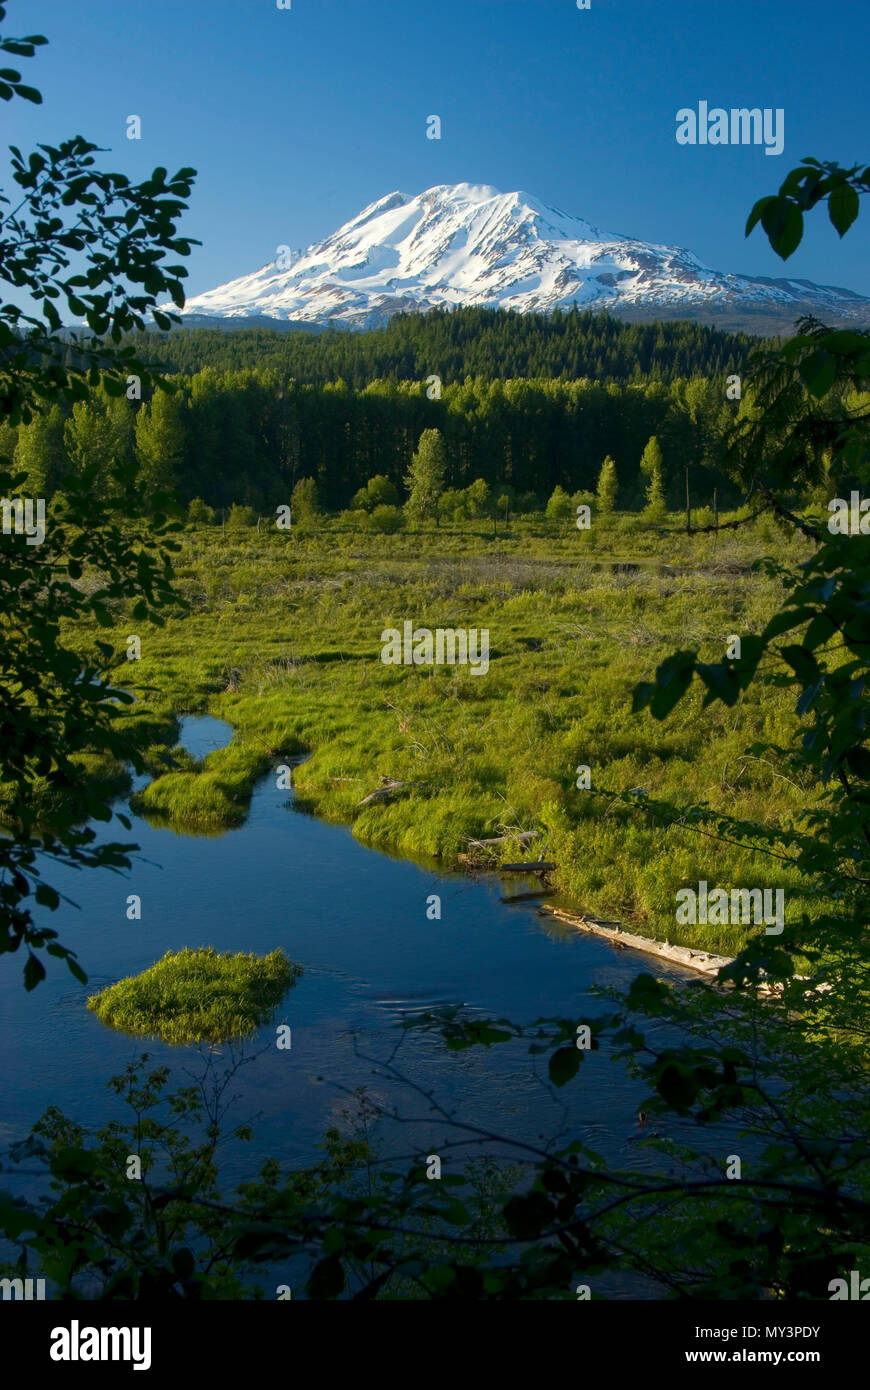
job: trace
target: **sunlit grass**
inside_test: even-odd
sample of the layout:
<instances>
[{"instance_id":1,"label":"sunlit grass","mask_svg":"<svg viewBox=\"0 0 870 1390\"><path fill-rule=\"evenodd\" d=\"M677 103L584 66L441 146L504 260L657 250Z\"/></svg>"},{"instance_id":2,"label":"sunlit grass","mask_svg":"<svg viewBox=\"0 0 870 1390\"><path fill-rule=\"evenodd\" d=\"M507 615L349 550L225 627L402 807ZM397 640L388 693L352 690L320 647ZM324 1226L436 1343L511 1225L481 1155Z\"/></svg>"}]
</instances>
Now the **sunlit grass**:
<instances>
[{"instance_id":1,"label":"sunlit grass","mask_svg":"<svg viewBox=\"0 0 870 1390\"><path fill-rule=\"evenodd\" d=\"M675 890L705 878L709 886L784 888L787 920L822 907L788 864L693 833L691 817L666 829L638 804L628 809L607 794L642 788L649 798L691 808L703 802L740 820L787 825L817 794L804 777L773 759L743 754L754 741L788 744L796 723L789 692L756 682L733 707L701 707L701 691L693 691L663 724L631 712L631 691L675 648L696 649L706 661L722 657L729 634L758 633L781 603L780 582L756 565L763 555L794 564L807 555L806 543L764 520L717 535L686 535L672 516L668 535L653 532L632 515L596 518L589 533L524 519L496 537L472 523L380 538L325 521L316 534L203 531L186 535L178 562L179 586L193 607L190 616L142 633L141 680L155 687L154 704L181 712L211 712L235 727L233 742L196 765L158 775L133 805L188 832L216 833L243 821L254 782L304 750L311 755L293 774L298 806L328 820L351 825L357 839L379 848L453 865L469 839L496 835L507 827L538 830L535 855L546 845L563 901L656 937L731 955L748 936L741 926L676 925ZM489 628L490 671L477 678L461 667L385 666L380 660L380 632L407 619L428 627ZM396 797L358 806L384 775L411 784ZM592 791L575 787L579 764L591 767Z\"/></svg>"},{"instance_id":2,"label":"sunlit grass","mask_svg":"<svg viewBox=\"0 0 870 1390\"><path fill-rule=\"evenodd\" d=\"M88 999L88 1005L106 1025L126 1033L156 1037L170 1044L217 1043L247 1036L268 1021L301 972L279 948L263 958L243 953L219 953L210 947L169 952L142 974L121 980Z\"/></svg>"}]
</instances>

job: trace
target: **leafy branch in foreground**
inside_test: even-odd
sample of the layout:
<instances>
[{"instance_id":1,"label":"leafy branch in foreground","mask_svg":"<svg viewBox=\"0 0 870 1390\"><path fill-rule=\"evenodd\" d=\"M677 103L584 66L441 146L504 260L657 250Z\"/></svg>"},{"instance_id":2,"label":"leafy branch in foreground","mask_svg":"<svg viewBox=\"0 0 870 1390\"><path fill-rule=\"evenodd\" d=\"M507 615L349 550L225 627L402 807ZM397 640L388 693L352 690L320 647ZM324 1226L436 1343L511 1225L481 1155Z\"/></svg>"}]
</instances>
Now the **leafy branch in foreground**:
<instances>
[{"instance_id":1,"label":"leafy branch in foreground","mask_svg":"<svg viewBox=\"0 0 870 1390\"><path fill-rule=\"evenodd\" d=\"M98 842L87 820L110 821L111 792L86 774L89 760L143 769L135 720L121 717L134 698L118 681L127 654L99 641L84 650L80 630L91 624L112 627L119 617L160 624L166 611L183 609L172 588L173 499L146 490L133 469L118 461L108 488L88 461L51 500L40 539L5 525L0 540L0 819L0 955L27 946L24 985L31 990L46 974L37 950L64 959L79 980L85 974L51 928L35 924L28 898L49 910L58 907L59 892L44 881L40 863L46 859L78 867L128 867L130 845ZM117 346L124 331L143 326L144 316L165 293L183 305L182 267L160 265L167 252L187 256L191 242L175 234L194 171L185 168L169 181L161 168L137 186L121 174L104 174L95 167L95 147L78 136L58 146L42 146L27 159L13 147L13 179L23 194L15 207L0 194L0 278L26 295L37 314L10 302L0 303L0 405L7 423L27 422L49 402L80 400L100 381L111 396L125 397L128 375L139 376L139 388L160 384L130 349ZM97 338L70 348L56 303L84 316L95 334L109 333L108 346ZM0 496L16 499L27 478L0 457ZM0 49L28 58L44 39L33 36L23 40L0 38ZM7 71L0 78L0 96L40 99ZM65 275L74 258L87 266L83 274ZM3 507L24 507L20 498Z\"/></svg>"}]
</instances>

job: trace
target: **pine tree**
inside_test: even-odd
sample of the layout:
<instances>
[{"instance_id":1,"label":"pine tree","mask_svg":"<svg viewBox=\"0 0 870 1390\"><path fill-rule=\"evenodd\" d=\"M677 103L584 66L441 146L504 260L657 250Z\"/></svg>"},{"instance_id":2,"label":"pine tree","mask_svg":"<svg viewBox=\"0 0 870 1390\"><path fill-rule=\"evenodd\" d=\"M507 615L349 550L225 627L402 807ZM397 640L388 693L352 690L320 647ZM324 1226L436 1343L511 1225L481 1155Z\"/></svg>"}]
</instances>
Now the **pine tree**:
<instances>
[{"instance_id":1,"label":"pine tree","mask_svg":"<svg viewBox=\"0 0 870 1390\"><path fill-rule=\"evenodd\" d=\"M603 515L613 511L618 491L618 479L614 459L608 454L604 460L599 476L597 487L597 497L598 509Z\"/></svg>"},{"instance_id":2,"label":"pine tree","mask_svg":"<svg viewBox=\"0 0 870 1390\"><path fill-rule=\"evenodd\" d=\"M446 448L442 434L438 429L424 430L420 437L417 450L412 458L409 471L404 481L410 492L405 506L408 516L415 521L423 520L433 516L437 519L437 501L444 489L446 477Z\"/></svg>"},{"instance_id":3,"label":"pine tree","mask_svg":"<svg viewBox=\"0 0 870 1390\"><path fill-rule=\"evenodd\" d=\"M661 468L658 463L653 462L652 469L646 491L647 504L642 515L651 523L658 525L665 520L667 513L666 501L663 486Z\"/></svg>"}]
</instances>

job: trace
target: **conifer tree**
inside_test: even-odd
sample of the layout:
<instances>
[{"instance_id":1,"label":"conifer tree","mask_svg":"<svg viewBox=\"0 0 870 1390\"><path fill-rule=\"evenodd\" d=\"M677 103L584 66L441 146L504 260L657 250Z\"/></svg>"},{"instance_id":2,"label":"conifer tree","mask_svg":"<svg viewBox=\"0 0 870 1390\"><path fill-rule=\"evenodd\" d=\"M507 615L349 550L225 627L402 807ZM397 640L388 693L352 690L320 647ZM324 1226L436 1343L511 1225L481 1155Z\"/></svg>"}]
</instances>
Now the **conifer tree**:
<instances>
[{"instance_id":1,"label":"conifer tree","mask_svg":"<svg viewBox=\"0 0 870 1390\"><path fill-rule=\"evenodd\" d=\"M618 480L615 463L611 455L606 455L599 476L597 487L597 498L598 508L601 513L606 514L613 511L618 491Z\"/></svg>"},{"instance_id":2,"label":"conifer tree","mask_svg":"<svg viewBox=\"0 0 870 1390\"><path fill-rule=\"evenodd\" d=\"M660 464L653 462L646 493L647 504L643 514L648 522L658 525L666 519L667 511Z\"/></svg>"}]
</instances>

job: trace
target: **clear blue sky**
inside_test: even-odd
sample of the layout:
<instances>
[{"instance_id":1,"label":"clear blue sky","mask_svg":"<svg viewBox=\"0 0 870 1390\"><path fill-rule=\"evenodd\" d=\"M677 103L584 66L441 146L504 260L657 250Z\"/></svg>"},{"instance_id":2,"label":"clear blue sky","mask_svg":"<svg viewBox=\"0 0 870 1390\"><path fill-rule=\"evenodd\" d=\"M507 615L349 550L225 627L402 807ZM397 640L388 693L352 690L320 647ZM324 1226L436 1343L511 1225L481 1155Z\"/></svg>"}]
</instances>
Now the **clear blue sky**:
<instances>
[{"instance_id":1,"label":"clear blue sky","mask_svg":"<svg viewBox=\"0 0 870 1390\"><path fill-rule=\"evenodd\" d=\"M16 60L26 81L42 90L45 105L2 104L3 141L25 148L80 133L111 150L103 164L141 178L157 165L200 171L183 230L204 242L189 259L188 295L204 291L272 260L279 244L299 248L330 233L367 203L397 188L412 194L434 184L465 181L525 190L608 231L688 248L714 268L752 274L787 275L843 285L870 296L870 210L842 242L820 212L799 251L784 265L758 231L744 241L745 217L756 198L772 191L803 156L870 162L866 96L869 0L729 0L592 0L590 11L579 11L574 0L293 0L290 11L278 10L274 0L9 0L5 33L43 32L51 42L31 60ZM757 147L678 146L675 113L701 99L713 106L783 107L786 150L776 158ZM424 122L431 113L442 117L443 139L427 141ZM129 114L142 117L142 141L125 139Z\"/></svg>"}]
</instances>

